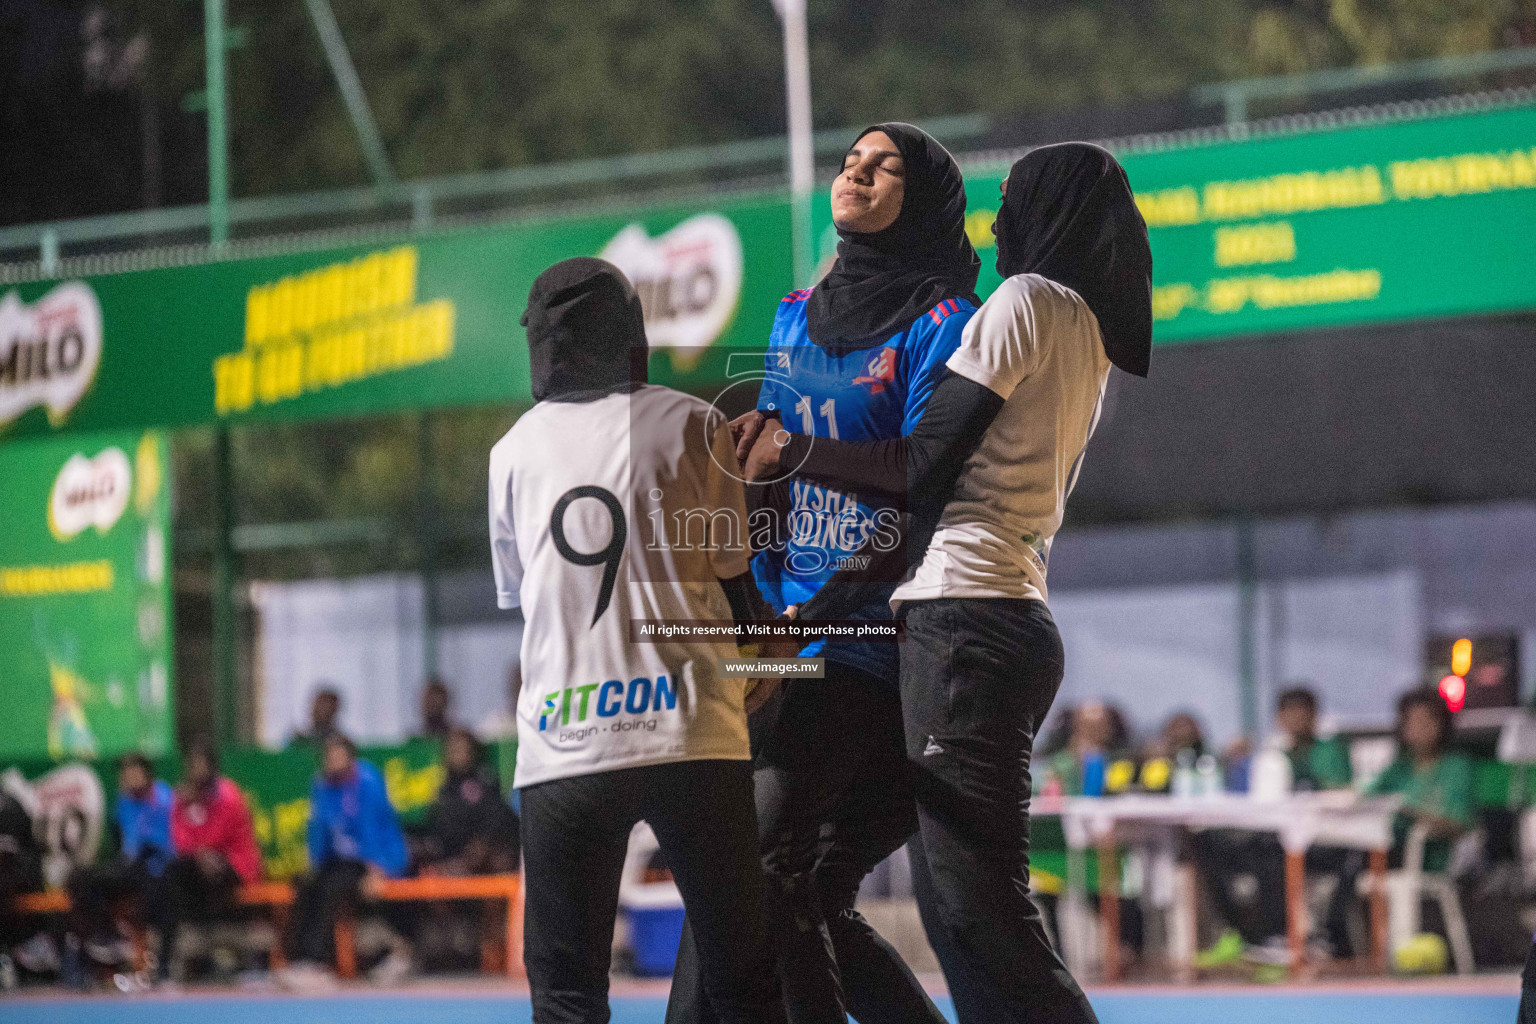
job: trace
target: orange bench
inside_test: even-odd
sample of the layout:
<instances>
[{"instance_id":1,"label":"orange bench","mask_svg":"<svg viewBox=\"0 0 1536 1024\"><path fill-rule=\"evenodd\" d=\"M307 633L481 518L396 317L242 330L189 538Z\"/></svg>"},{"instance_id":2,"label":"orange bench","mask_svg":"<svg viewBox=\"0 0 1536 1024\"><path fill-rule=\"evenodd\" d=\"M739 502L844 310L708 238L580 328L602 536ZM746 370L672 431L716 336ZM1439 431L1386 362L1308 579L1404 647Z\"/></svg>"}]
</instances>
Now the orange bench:
<instances>
[{"instance_id":1,"label":"orange bench","mask_svg":"<svg viewBox=\"0 0 1536 1024\"><path fill-rule=\"evenodd\" d=\"M23 894L13 897L7 908L11 913L21 915L46 915L67 914L71 908L71 900L64 890L48 890L46 891ZM132 942L134 965L136 969L143 970L146 963L146 951L141 932L135 929Z\"/></svg>"},{"instance_id":2,"label":"orange bench","mask_svg":"<svg viewBox=\"0 0 1536 1024\"><path fill-rule=\"evenodd\" d=\"M521 879L517 874L449 876L428 875L414 878L385 880L371 894L375 900L393 902L433 902L459 900L505 902L505 914L495 921L489 911L481 949L482 970L488 973L504 973L511 978L523 977ZM356 976L355 940L352 921L345 917L337 921L336 940L337 973L345 979Z\"/></svg>"},{"instance_id":3,"label":"orange bench","mask_svg":"<svg viewBox=\"0 0 1536 1024\"><path fill-rule=\"evenodd\" d=\"M42 915L67 913L71 907L68 895L63 890L49 890L42 892L38 892L19 895L13 898L9 908L13 913Z\"/></svg>"},{"instance_id":4,"label":"orange bench","mask_svg":"<svg viewBox=\"0 0 1536 1024\"><path fill-rule=\"evenodd\" d=\"M520 875L509 874L465 877L433 876L383 881L372 896L379 901L410 902L461 900L504 901L507 908L496 929L488 927L482 946L482 970L515 978L522 977L522 915ZM276 936L269 954L271 967L280 968L286 964L282 946L296 892L291 884L279 881L246 884L237 889L236 902L242 906L264 906L272 909ZM66 892L54 890L14 897L7 908L17 914L67 914L71 904ZM338 974L344 978L356 977L355 922L345 917L336 923L335 939ZM136 958L142 962L142 936L135 935Z\"/></svg>"}]
</instances>

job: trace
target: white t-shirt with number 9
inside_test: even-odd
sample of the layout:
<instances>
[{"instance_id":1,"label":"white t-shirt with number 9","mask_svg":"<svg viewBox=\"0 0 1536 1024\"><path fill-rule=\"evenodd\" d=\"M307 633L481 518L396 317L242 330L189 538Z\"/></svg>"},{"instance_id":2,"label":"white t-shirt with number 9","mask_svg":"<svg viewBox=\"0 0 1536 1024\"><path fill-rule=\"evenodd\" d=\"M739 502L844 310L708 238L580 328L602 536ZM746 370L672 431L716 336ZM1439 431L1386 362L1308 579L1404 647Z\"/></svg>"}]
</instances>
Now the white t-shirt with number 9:
<instances>
[{"instance_id":1,"label":"white t-shirt with number 9","mask_svg":"<svg viewBox=\"0 0 1536 1024\"><path fill-rule=\"evenodd\" d=\"M743 701L746 681L718 676L717 660L738 655L734 639L631 642L630 620L731 620L731 611L718 580L748 571L744 491L724 415L704 402L665 387L648 385L586 402L543 401L523 415L491 451L489 509L493 567L500 608L521 607L525 613L515 786L640 765L698 759L746 760L750 755Z\"/></svg>"}]
</instances>

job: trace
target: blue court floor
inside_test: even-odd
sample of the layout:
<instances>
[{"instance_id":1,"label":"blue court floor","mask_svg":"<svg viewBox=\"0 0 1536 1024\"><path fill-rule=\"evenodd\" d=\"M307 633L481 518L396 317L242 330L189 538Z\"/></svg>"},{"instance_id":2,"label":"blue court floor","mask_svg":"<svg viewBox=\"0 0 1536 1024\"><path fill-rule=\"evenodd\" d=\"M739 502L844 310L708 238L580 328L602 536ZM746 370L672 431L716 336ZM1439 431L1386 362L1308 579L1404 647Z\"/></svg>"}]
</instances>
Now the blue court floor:
<instances>
[{"instance_id":1,"label":"blue court floor","mask_svg":"<svg viewBox=\"0 0 1536 1024\"><path fill-rule=\"evenodd\" d=\"M68 999L47 997L0 998L0 1024L523 1024L531 1019L526 996L482 994L469 997L419 993L351 993L314 998L256 995ZM1276 990L1200 992L1098 992L1091 997L1103 1024L1494 1024L1513 1024L1518 998L1505 994L1442 992L1400 993L1375 989L1357 992L1335 990L1291 992ZM665 1000L654 997L614 997L613 1024L661 1024ZM946 1014L952 1011L947 999L938 1000Z\"/></svg>"}]
</instances>

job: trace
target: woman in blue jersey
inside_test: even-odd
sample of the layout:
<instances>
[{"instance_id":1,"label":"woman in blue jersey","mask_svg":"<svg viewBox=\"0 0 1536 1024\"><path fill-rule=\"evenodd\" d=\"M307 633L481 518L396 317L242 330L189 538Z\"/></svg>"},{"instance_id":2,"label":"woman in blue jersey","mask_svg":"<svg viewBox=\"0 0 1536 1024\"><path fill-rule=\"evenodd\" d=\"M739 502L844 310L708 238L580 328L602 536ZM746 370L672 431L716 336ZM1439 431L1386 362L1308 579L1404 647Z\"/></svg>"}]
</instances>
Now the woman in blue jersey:
<instances>
[{"instance_id":1,"label":"woman in blue jersey","mask_svg":"<svg viewBox=\"0 0 1536 1024\"><path fill-rule=\"evenodd\" d=\"M916 429L896 441L854 443L762 438L748 457L748 479L786 465L802 480L871 493L903 493L912 512L906 533L910 567L891 599L906 622L900 680L907 756L916 769L921 844L914 844L914 884L926 930L947 976L960 1024L1042 1021L1082 1024L1096 1020L1091 1006L1052 949L1028 892L1029 763L1033 743L1063 678L1062 642L1045 603L1049 550L1097 419L1111 366L1145 377L1151 348L1150 255L1147 233L1123 169L1110 153L1094 145L1071 143L1035 149L1012 166L995 226L1002 284L970 321ZM799 610L808 619L838 618L894 573L871 548L872 563L861 572L844 571Z\"/></svg>"},{"instance_id":2,"label":"woman in blue jersey","mask_svg":"<svg viewBox=\"0 0 1536 1024\"><path fill-rule=\"evenodd\" d=\"M790 1021L841 1024L849 1012L864 1024L943 1020L900 957L852 908L862 878L917 830L911 775L903 750L897 646L891 643L835 643L810 647L803 653L826 659L824 679L790 681L754 725L757 750L755 781L763 862L769 879L770 919ZM757 409L734 423L743 457L761 432L873 442L910 433L974 309L979 261L965 233L965 197L959 168L938 141L908 124L873 125L856 139L832 188L832 218L840 238L837 262L816 287L787 295L775 316ZM869 538L898 518L852 490L796 482L779 508L780 542L755 556L752 571L765 595L778 609L805 602ZM689 940L685 937L668 1016L670 1024L713 1020L691 980ZM845 616L851 619L890 619L888 587Z\"/></svg>"}]
</instances>

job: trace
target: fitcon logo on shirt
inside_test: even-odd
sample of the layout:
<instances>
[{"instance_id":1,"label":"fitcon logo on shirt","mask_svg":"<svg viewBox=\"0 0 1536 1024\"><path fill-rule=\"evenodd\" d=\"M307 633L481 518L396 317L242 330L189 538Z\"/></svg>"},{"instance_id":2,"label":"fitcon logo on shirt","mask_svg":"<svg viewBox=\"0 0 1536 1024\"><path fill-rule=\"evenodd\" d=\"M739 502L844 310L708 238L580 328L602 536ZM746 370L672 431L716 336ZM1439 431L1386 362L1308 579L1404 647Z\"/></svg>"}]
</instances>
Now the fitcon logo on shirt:
<instances>
[{"instance_id":1,"label":"fitcon logo on shirt","mask_svg":"<svg viewBox=\"0 0 1536 1024\"><path fill-rule=\"evenodd\" d=\"M655 678L637 677L626 683L618 679L559 690L547 695L540 710L539 731L563 730L558 737L560 741L584 739L599 731L624 732L636 730L653 731L657 725L655 719L637 720L621 717L650 714L676 709L677 697L675 684L664 675ZM619 719L601 725L597 719Z\"/></svg>"}]
</instances>

